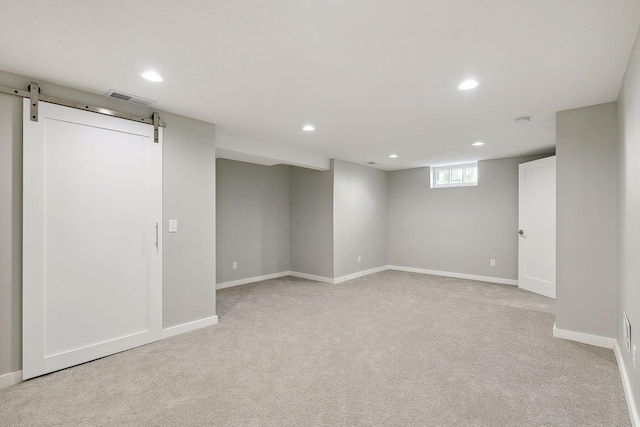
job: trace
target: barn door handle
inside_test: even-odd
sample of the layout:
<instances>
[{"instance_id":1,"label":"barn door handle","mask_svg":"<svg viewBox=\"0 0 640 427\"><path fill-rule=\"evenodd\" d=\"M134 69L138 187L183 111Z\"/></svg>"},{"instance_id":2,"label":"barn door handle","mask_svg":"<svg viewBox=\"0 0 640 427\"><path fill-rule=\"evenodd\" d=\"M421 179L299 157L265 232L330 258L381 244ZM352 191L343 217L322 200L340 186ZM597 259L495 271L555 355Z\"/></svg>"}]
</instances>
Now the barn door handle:
<instances>
[{"instance_id":1,"label":"barn door handle","mask_svg":"<svg viewBox=\"0 0 640 427\"><path fill-rule=\"evenodd\" d=\"M159 225L157 222L155 225L155 244L157 253L158 253L159 247Z\"/></svg>"}]
</instances>

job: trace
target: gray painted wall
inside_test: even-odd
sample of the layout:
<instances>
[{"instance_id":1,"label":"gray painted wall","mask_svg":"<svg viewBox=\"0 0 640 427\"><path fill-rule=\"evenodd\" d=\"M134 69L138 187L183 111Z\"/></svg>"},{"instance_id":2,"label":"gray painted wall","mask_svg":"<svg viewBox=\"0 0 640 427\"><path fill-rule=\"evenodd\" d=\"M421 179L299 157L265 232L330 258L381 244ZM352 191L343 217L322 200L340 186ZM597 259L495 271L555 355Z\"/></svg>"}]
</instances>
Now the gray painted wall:
<instances>
[{"instance_id":1,"label":"gray painted wall","mask_svg":"<svg viewBox=\"0 0 640 427\"><path fill-rule=\"evenodd\" d=\"M335 160L333 164L334 169L334 274L336 278L365 270L388 265L388 211L389 189L389 173L369 167L343 161ZM358 256L361 256L361 262L358 262Z\"/></svg>"},{"instance_id":2,"label":"gray painted wall","mask_svg":"<svg viewBox=\"0 0 640 427\"><path fill-rule=\"evenodd\" d=\"M216 257L215 193L216 189L214 125L186 117L160 112L161 117L168 124L164 131L163 170L163 237L164 241L163 264L163 324L165 328L209 317L215 315L216 297L215 291ZM178 233L168 233L168 219L178 219Z\"/></svg>"},{"instance_id":3,"label":"gray painted wall","mask_svg":"<svg viewBox=\"0 0 640 427\"><path fill-rule=\"evenodd\" d=\"M331 170L323 172L288 166L265 166L222 159L217 160L217 282L221 283L291 270L297 272L332 278L387 265L388 185L388 172L341 161L333 161ZM238 270L232 270L232 261L238 261ZM362 256L362 262L358 264L357 255Z\"/></svg>"},{"instance_id":4,"label":"gray painted wall","mask_svg":"<svg viewBox=\"0 0 640 427\"><path fill-rule=\"evenodd\" d=\"M633 369L633 364L627 352L622 327L622 313L626 312L632 326L632 343L640 348L640 182L640 34L634 46L618 101L619 127L619 156L618 160L619 180L619 191L618 268L619 275L618 304L614 320L616 327L616 338L622 353L622 364L629 377L636 407L640 409L640 373Z\"/></svg>"},{"instance_id":5,"label":"gray painted wall","mask_svg":"<svg viewBox=\"0 0 640 427\"><path fill-rule=\"evenodd\" d=\"M333 162L329 171L319 171L291 166L290 173L290 269L292 271L324 277L333 278L334 267L333 252Z\"/></svg>"},{"instance_id":6,"label":"gray painted wall","mask_svg":"<svg viewBox=\"0 0 640 427\"><path fill-rule=\"evenodd\" d=\"M556 287L557 308L556 326L561 329L614 338L616 329L615 316L617 301L617 185L618 138L616 102L594 106L559 112L556 117L557 135L557 244Z\"/></svg>"},{"instance_id":7,"label":"gray painted wall","mask_svg":"<svg viewBox=\"0 0 640 427\"><path fill-rule=\"evenodd\" d=\"M22 168L22 99L0 94L0 375L21 370L22 333L21 329L22 279ZM0 83L4 80L0 73Z\"/></svg>"},{"instance_id":8,"label":"gray painted wall","mask_svg":"<svg viewBox=\"0 0 640 427\"><path fill-rule=\"evenodd\" d=\"M218 159L216 168L217 184L216 200L217 242L217 284L235 280L282 272L289 271L289 166L280 165L272 166L265 166L223 159ZM232 264L235 260L238 264L237 270L232 270Z\"/></svg>"},{"instance_id":9,"label":"gray painted wall","mask_svg":"<svg viewBox=\"0 0 640 427\"><path fill-rule=\"evenodd\" d=\"M517 238L518 222L518 164L548 156L541 155L482 161L478 162L479 174L479 183L477 187L430 188L430 167L390 172L389 229L389 265L401 266L517 280L518 266L518 242ZM490 267L490 259L496 259L496 267Z\"/></svg>"},{"instance_id":10,"label":"gray painted wall","mask_svg":"<svg viewBox=\"0 0 640 427\"><path fill-rule=\"evenodd\" d=\"M215 170L214 125L172 114L161 112L161 117L167 124L164 141L163 214L165 221L163 228L164 247L163 268L164 273L163 294L163 326L168 327L215 315ZM21 370L21 304L22 178L22 98L0 94L0 375ZM40 81L43 94L151 117L151 109L108 99L102 96ZM24 89L32 79L0 71L0 85ZM167 234L167 219L179 219L179 234Z\"/></svg>"}]
</instances>

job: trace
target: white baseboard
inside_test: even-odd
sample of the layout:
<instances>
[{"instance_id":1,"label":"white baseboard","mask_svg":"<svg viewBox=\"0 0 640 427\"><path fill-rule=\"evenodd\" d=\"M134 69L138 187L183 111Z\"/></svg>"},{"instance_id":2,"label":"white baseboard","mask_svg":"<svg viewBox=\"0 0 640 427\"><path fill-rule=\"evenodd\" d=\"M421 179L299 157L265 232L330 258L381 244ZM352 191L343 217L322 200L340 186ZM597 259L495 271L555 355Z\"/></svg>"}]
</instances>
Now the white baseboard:
<instances>
[{"instance_id":1,"label":"white baseboard","mask_svg":"<svg viewBox=\"0 0 640 427\"><path fill-rule=\"evenodd\" d=\"M387 267L392 270L411 272L433 275L456 278L459 278L472 280L518 286L518 280L483 276L460 273L449 272L425 269L420 268L397 266L391 265Z\"/></svg>"},{"instance_id":2,"label":"white baseboard","mask_svg":"<svg viewBox=\"0 0 640 427\"><path fill-rule=\"evenodd\" d=\"M442 276L488 282L501 284L518 285L518 280L491 277L432 270L409 267L385 265L371 269L365 270L333 279L333 278L292 271L288 271L242 279L217 284L215 289L220 289L252 283L286 276L290 276L302 278L330 284L337 284L375 273L390 269L395 270Z\"/></svg>"},{"instance_id":3,"label":"white baseboard","mask_svg":"<svg viewBox=\"0 0 640 427\"><path fill-rule=\"evenodd\" d=\"M305 279L317 281L325 283L332 284L334 283L334 279L326 277L313 275L309 274L291 271L287 274L294 277L304 278Z\"/></svg>"},{"instance_id":4,"label":"white baseboard","mask_svg":"<svg viewBox=\"0 0 640 427\"><path fill-rule=\"evenodd\" d=\"M220 289L252 283L286 276L290 276L302 278L330 284L335 284L340 283L367 275L386 270L390 267L387 266L383 266L362 271L334 279L327 277L292 271L288 271L265 275L221 283L216 285L216 289Z\"/></svg>"},{"instance_id":5,"label":"white baseboard","mask_svg":"<svg viewBox=\"0 0 640 427\"><path fill-rule=\"evenodd\" d=\"M627 402L630 417L633 427L640 427L640 419L637 408L636 408L631 387L630 379L625 368L622 358L622 352L617 340L614 340L614 351L619 369Z\"/></svg>"},{"instance_id":6,"label":"white baseboard","mask_svg":"<svg viewBox=\"0 0 640 427\"><path fill-rule=\"evenodd\" d=\"M165 339L173 336L192 331L197 329L216 324L218 323L218 315L213 316L198 320L167 328L163 329L163 339Z\"/></svg>"},{"instance_id":7,"label":"white baseboard","mask_svg":"<svg viewBox=\"0 0 640 427\"><path fill-rule=\"evenodd\" d=\"M610 349L614 348L615 339L607 337L600 336L577 332L561 329L557 328L554 322L553 331L553 335L554 337L578 342L591 345Z\"/></svg>"},{"instance_id":8,"label":"white baseboard","mask_svg":"<svg viewBox=\"0 0 640 427\"><path fill-rule=\"evenodd\" d=\"M382 266L358 272L333 279L333 283L336 284L351 280L371 274L387 270L390 268L387 264L386 266Z\"/></svg>"},{"instance_id":9,"label":"white baseboard","mask_svg":"<svg viewBox=\"0 0 640 427\"><path fill-rule=\"evenodd\" d=\"M288 270L284 272L282 272L271 274L242 279L220 283L216 285L216 289L222 289L230 287L242 285L256 282L266 280L283 277L291 274Z\"/></svg>"},{"instance_id":10,"label":"white baseboard","mask_svg":"<svg viewBox=\"0 0 640 427\"><path fill-rule=\"evenodd\" d=\"M23 382L22 381L22 370L14 372L2 375L0 375L0 389Z\"/></svg>"}]
</instances>

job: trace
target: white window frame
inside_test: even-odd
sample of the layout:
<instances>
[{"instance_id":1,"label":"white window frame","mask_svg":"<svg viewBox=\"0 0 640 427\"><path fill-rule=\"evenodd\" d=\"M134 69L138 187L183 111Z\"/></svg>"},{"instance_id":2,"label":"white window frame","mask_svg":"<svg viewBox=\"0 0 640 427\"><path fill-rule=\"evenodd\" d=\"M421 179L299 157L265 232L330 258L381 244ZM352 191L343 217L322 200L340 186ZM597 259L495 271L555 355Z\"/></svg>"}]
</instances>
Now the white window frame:
<instances>
[{"instance_id":1,"label":"white window frame","mask_svg":"<svg viewBox=\"0 0 640 427\"><path fill-rule=\"evenodd\" d=\"M471 163L452 165L443 166L431 167L431 172L430 176L431 182L431 188L443 188L460 187L464 187L477 186L479 181L478 166L477 162L475 163ZM436 175L438 171L448 170L450 174L452 169L467 168L465 167L476 167L476 182L469 182L442 184L436 184Z\"/></svg>"}]
</instances>

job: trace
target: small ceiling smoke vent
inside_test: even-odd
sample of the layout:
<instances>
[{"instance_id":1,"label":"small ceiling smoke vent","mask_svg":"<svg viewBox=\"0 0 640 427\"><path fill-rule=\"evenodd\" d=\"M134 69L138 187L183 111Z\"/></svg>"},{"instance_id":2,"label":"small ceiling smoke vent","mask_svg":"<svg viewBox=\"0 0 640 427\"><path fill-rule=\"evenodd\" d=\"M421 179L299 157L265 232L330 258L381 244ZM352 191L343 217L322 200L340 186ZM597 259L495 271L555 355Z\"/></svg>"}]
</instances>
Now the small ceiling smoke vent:
<instances>
[{"instance_id":1,"label":"small ceiling smoke vent","mask_svg":"<svg viewBox=\"0 0 640 427\"><path fill-rule=\"evenodd\" d=\"M370 162L366 162L366 164L371 165L375 165L378 163L371 161Z\"/></svg>"},{"instance_id":2,"label":"small ceiling smoke vent","mask_svg":"<svg viewBox=\"0 0 640 427\"><path fill-rule=\"evenodd\" d=\"M116 99L127 102L145 106L150 106L156 102L156 101L137 96L118 91L113 90L109 90L105 95L106 97Z\"/></svg>"}]
</instances>

